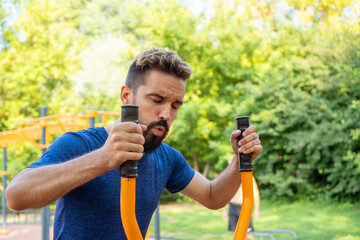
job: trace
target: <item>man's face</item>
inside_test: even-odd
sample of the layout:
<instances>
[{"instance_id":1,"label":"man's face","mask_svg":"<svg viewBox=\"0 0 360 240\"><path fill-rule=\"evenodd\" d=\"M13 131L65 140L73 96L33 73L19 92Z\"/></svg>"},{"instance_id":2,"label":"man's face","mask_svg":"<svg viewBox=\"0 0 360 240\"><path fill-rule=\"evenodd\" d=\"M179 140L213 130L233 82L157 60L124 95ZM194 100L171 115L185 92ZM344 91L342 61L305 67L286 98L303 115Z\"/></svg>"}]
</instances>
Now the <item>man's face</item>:
<instances>
[{"instance_id":1,"label":"man's face","mask_svg":"<svg viewBox=\"0 0 360 240\"><path fill-rule=\"evenodd\" d=\"M183 102L183 98L185 93L185 84L182 79L173 75L156 70L150 70L146 76L146 84L139 86L135 94L131 94L131 104L135 104L139 106L139 123L147 126L148 128L144 133L146 142L144 146L146 153L155 150L161 143L161 142L167 135L169 128L176 117L179 109Z\"/></svg>"}]
</instances>

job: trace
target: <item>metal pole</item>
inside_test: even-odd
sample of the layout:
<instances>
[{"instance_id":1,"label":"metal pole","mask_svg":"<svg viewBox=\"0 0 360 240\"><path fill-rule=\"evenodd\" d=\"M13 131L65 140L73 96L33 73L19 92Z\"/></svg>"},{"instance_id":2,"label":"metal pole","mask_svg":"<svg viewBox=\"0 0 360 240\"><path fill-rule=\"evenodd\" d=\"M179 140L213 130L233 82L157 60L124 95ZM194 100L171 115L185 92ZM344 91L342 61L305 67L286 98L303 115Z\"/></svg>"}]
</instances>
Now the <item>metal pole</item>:
<instances>
[{"instance_id":1,"label":"metal pole","mask_svg":"<svg viewBox=\"0 0 360 240\"><path fill-rule=\"evenodd\" d=\"M89 111L91 114L88 120L89 122L89 126L90 128L94 128L95 126L95 118L96 114L93 113L95 112L94 108L90 108Z\"/></svg>"},{"instance_id":2,"label":"metal pole","mask_svg":"<svg viewBox=\"0 0 360 240\"><path fill-rule=\"evenodd\" d=\"M50 220L50 210L49 205L44 207L43 207L41 211L42 219L42 240L49 240L49 236ZM46 126L44 126L43 128L42 126L42 131L41 144L46 144ZM41 110L40 113L41 117L43 117L47 115L47 110L46 106L41 106ZM46 151L46 149L42 149L42 153L43 155Z\"/></svg>"},{"instance_id":3,"label":"metal pole","mask_svg":"<svg viewBox=\"0 0 360 240\"><path fill-rule=\"evenodd\" d=\"M160 225L159 214L160 216L159 211L159 201L156 209L155 212L155 223L154 221L155 229L155 238L156 240L160 240Z\"/></svg>"},{"instance_id":4,"label":"metal pole","mask_svg":"<svg viewBox=\"0 0 360 240\"><path fill-rule=\"evenodd\" d=\"M103 126L104 126L104 122L103 115L100 115L100 122L102 125ZM101 108L100 111L105 111L105 109L103 108Z\"/></svg>"},{"instance_id":5,"label":"metal pole","mask_svg":"<svg viewBox=\"0 0 360 240\"><path fill-rule=\"evenodd\" d=\"M3 147L3 175L2 179L3 183L2 203L3 221L3 227L2 232L7 232L6 224L7 212L6 204L5 191L7 183L7 176L6 171L7 173L7 148L5 147Z\"/></svg>"}]
</instances>

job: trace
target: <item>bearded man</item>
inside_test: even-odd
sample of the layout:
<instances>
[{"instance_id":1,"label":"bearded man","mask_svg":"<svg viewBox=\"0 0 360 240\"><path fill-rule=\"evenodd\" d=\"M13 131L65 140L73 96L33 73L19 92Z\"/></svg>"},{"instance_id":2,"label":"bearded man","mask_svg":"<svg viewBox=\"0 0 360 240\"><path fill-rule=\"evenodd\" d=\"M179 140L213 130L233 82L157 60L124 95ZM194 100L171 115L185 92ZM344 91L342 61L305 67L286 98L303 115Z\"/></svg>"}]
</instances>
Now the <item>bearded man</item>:
<instances>
[{"instance_id":1,"label":"bearded man","mask_svg":"<svg viewBox=\"0 0 360 240\"><path fill-rule=\"evenodd\" d=\"M185 159L177 150L162 142L183 103L185 91L185 81L193 73L189 64L181 60L176 52L159 48L153 48L139 54L130 66L125 84L121 90L121 100L123 104L139 105L139 124L118 121L109 127L91 128L83 131L66 133L52 144L38 161L30 165L14 178L6 190L7 203L12 209L19 210L43 207L57 200L54 227L54 239L69 239L73 240L94 239L126 239L120 215L120 179L119 168L125 161L138 160L138 176L136 184L136 216L143 238L148 228L152 215L165 188L172 193L180 192L194 199L206 207L212 209L219 209L225 206L237 191L241 182L238 153L252 153L252 161L261 153L262 147L255 126L251 126L243 133L244 138L238 142L239 130L234 131L229 138L234 153L233 158L227 168L215 179L210 181L189 166Z\"/></svg>"}]
</instances>

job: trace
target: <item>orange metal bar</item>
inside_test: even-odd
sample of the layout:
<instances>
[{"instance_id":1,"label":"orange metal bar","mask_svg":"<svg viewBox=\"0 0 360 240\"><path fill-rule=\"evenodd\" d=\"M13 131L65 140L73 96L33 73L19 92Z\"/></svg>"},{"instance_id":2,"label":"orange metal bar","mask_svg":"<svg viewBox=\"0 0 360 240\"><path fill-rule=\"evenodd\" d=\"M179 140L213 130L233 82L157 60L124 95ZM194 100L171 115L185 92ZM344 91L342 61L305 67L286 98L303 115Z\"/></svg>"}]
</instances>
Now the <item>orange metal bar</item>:
<instances>
[{"instance_id":1,"label":"orange metal bar","mask_svg":"<svg viewBox=\"0 0 360 240\"><path fill-rule=\"evenodd\" d=\"M235 234L233 240L243 240L245 239L250 220L252 214L254 197L253 190L253 179L252 172L241 172L242 181L243 201L240 214L235 232Z\"/></svg>"},{"instance_id":2,"label":"orange metal bar","mask_svg":"<svg viewBox=\"0 0 360 240\"><path fill-rule=\"evenodd\" d=\"M136 218L135 211L135 194L136 178L121 178L120 206L121 216L123 227L128 240L143 240Z\"/></svg>"},{"instance_id":3,"label":"orange metal bar","mask_svg":"<svg viewBox=\"0 0 360 240\"><path fill-rule=\"evenodd\" d=\"M119 112L102 111L96 111L97 115L101 115L114 116L121 116L121 113Z\"/></svg>"},{"instance_id":4,"label":"orange metal bar","mask_svg":"<svg viewBox=\"0 0 360 240\"><path fill-rule=\"evenodd\" d=\"M37 125L38 123L45 122L45 123L52 119L57 118L66 118L77 119L84 119L88 116L83 115L65 114L57 114L53 115L49 115L44 117L41 117L25 121L21 122L20 125L29 125L34 126L32 125Z\"/></svg>"},{"instance_id":5,"label":"orange metal bar","mask_svg":"<svg viewBox=\"0 0 360 240\"><path fill-rule=\"evenodd\" d=\"M23 126L24 125L20 125L20 129L22 133L24 139L29 142L36 146L37 147L41 149L46 149L50 146L49 145L45 144L40 144L36 142L29 137L28 136Z\"/></svg>"}]
</instances>

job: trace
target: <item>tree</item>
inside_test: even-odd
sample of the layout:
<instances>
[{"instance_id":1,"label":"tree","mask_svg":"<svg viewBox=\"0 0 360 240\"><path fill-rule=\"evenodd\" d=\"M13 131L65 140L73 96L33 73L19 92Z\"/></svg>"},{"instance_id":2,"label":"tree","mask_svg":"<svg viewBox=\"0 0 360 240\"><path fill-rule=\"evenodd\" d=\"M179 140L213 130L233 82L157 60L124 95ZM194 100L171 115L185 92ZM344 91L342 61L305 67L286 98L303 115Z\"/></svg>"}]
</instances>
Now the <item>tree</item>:
<instances>
[{"instance_id":1,"label":"tree","mask_svg":"<svg viewBox=\"0 0 360 240\"><path fill-rule=\"evenodd\" d=\"M170 137L167 142L181 151L192 166L212 179L226 166L233 153L228 141L231 131L235 129L235 117L248 115L252 124L256 124L264 147L263 153L254 164L255 172L263 197L295 199L305 196L311 199L324 194L328 197L342 199L346 198L359 199L360 191L358 185L360 173L359 161L359 80L359 1L270 1L262 0L202 1L203 12L196 12L182 1L174 0L135 1L105 0L89 1L66 1L61 7L56 3L32 1L23 7L24 11L14 29L4 25L3 37L8 43L0 53L0 70L6 74L0 76L2 103L0 107L1 126L13 127L19 119L37 116L40 103L50 99L51 108L58 112L63 104L64 109L81 109L84 105L117 109L119 105L117 94L111 95L95 87L90 87L72 104L66 104L66 97L70 98L67 88L71 85L69 78L78 68L77 54L83 46L82 37L99 41L112 37L124 39L128 45L117 57L116 63L126 71L135 55L141 51L153 46L165 47L177 51L181 58L190 63L193 69L192 77L186 82L187 93ZM83 67L82 71L71 78L84 80L87 67ZM20 87L20 91L8 93ZM18 36L25 36L21 42ZM19 101L20 97L27 101Z\"/></svg>"},{"instance_id":2,"label":"tree","mask_svg":"<svg viewBox=\"0 0 360 240\"><path fill-rule=\"evenodd\" d=\"M16 21L12 24L2 22L1 38L3 39L3 47L0 52L0 131L13 130L18 127L19 122L39 116L40 105L45 105L49 106L49 114L61 112L65 113L69 104L66 104L72 84L68 77L79 68L78 56L79 50L87 43L77 28L77 21L71 11L67 11L69 6L67 2L59 3L55 1L40 1L34 0L19 3L16 7L17 11ZM26 165L30 162L37 160L29 156L37 155L38 149L31 148L30 153L26 154L26 149L15 151L9 151L10 158L19 161L17 166ZM10 170L11 174L17 173Z\"/></svg>"}]
</instances>

